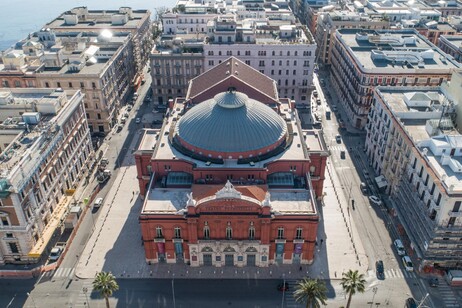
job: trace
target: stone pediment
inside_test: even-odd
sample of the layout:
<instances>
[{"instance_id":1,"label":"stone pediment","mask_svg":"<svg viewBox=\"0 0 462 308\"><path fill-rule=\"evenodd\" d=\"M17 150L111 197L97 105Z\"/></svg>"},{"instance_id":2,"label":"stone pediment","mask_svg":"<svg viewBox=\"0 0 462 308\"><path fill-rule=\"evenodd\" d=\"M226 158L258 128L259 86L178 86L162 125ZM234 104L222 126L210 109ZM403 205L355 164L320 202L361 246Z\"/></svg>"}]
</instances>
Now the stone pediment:
<instances>
[{"instance_id":1,"label":"stone pediment","mask_svg":"<svg viewBox=\"0 0 462 308\"><path fill-rule=\"evenodd\" d=\"M221 190L217 191L215 195L216 199L240 199L242 198L242 194L234 188L234 187L229 180L228 180L224 187Z\"/></svg>"}]
</instances>

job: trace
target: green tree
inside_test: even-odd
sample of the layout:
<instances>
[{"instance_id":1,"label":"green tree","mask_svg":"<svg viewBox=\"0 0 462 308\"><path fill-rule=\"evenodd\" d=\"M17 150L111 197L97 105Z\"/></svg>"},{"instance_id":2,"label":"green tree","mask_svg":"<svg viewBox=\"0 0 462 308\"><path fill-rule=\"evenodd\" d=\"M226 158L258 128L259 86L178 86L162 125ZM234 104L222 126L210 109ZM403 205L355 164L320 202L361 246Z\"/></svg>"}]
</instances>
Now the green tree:
<instances>
[{"instance_id":1,"label":"green tree","mask_svg":"<svg viewBox=\"0 0 462 308\"><path fill-rule=\"evenodd\" d=\"M341 285L344 291L348 293L348 299L347 303L346 308L350 308L351 300L353 295L358 292L360 293L364 293L365 291L365 285L366 281L363 274L359 274L358 270L352 271L351 269L346 273L342 273L342 278Z\"/></svg>"},{"instance_id":2,"label":"green tree","mask_svg":"<svg viewBox=\"0 0 462 308\"><path fill-rule=\"evenodd\" d=\"M321 304L326 306L327 294L326 296L327 290L325 283L318 279L310 279L304 278L304 280L299 282L294 293L294 297L297 302L306 302L306 308L320 308Z\"/></svg>"},{"instance_id":3,"label":"green tree","mask_svg":"<svg viewBox=\"0 0 462 308\"><path fill-rule=\"evenodd\" d=\"M99 292L102 297L104 297L106 304L106 308L110 308L109 299L109 298L113 293L115 291L119 289L119 287L115 279L115 277L112 273L108 272L98 272L93 282L93 289Z\"/></svg>"}]
</instances>

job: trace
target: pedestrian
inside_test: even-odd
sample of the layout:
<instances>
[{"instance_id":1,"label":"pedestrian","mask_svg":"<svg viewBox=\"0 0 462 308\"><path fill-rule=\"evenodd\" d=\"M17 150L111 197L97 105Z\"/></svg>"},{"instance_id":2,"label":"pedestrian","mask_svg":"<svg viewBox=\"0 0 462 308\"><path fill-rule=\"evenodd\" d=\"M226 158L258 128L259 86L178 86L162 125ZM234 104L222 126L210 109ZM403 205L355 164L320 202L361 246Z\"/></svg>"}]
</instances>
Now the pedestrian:
<instances>
[{"instance_id":1,"label":"pedestrian","mask_svg":"<svg viewBox=\"0 0 462 308\"><path fill-rule=\"evenodd\" d=\"M321 241L321 245L322 245L324 240L323 239L319 240Z\"/></svg>"},{"instance_id":2,"label":"pedestrian","mask_svg":"<svg viewBox=\"0 0 462 308\"><path fill-rule=\"evenodd\" d=\"M135 193L135 192L134 190L132 193L133 197Z\"/></svg>"},{"instance_id":3,"label":"pedestrian","mask_svg":"<svg viewBox=\"0 0 462 308\"><path fill-rule=\"evenodd\" d=\"M318 243L316 239L315 244L315 246L318 246Z\"/></svg>"},{"instance_id":4,"label":"pedestrian","mask_svg":"<svg viewBox=\"0 0 462 308\"><path fill-rule=\"evenodd\" d=\"M300 273L302 270L302 266L300 266L299 269Z\"/></svg>"}]
</instances>

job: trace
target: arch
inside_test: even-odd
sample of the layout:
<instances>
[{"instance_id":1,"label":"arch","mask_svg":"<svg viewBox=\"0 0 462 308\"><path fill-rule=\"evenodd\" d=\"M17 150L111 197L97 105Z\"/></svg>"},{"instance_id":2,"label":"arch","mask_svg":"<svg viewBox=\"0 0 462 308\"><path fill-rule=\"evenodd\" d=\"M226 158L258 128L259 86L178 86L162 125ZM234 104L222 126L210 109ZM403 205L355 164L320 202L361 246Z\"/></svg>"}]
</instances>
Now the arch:
<instances>
[{"instance_id":1,"label":"arch","mask_svg":"<svg viewBox=\"0 0 462 308\"><path fill-rule=\"evenodd\" d=\"M256 248L251 246L252 247L248 247L245 251L246 252L258 252Z\"/></svg>"},{"instance_id":2,"label":"arch","mask_svg":"<svg viewBox=\"0 0 462 308\"><path fill-rule=\"evenodd\" d=\"M227 247L222 251L225 252L236 252L235 249L229 246Z\"/></svg>"},{"instance_id":3,"label":"arch","mask_svg":"<svg viewBox=\"0 0 462 308\"><path fill-rule=\"evenodd\" d=\"M205 246L207 247L202 248L201 252L213 252L213 249L211 247Z\"/></svg>"}]
</instances>

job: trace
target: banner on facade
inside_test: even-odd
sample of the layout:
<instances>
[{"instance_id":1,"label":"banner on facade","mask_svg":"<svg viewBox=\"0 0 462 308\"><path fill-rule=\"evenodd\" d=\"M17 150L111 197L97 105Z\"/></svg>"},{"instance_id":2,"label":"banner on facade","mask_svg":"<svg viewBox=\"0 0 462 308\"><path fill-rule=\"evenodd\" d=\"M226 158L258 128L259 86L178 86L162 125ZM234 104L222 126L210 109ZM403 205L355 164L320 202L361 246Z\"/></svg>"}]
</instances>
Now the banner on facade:
<instances>
[{"instance_id":1,"label":"banner on facade","mask_svg":"<svg viewBox=\"0 0 462 308\"><path fill-rule=\"evenodd\" d=\"M294 252L296 254L301 254L302 252L303 244L301 243L297 243L296 245L295 243Z\"/></svg>"},{"instance_id":2,"label":"banner on facade","mask_svg":"<svg viewBox=\"0 0 462 308\"><path fill-rule=\"evenodd\" d=\"M165 254L165 243L157 243L158 252L161 254Z\"/></svg>"},{"instance_id":3,"label":"banner on facade","mask_svg":"<svg viewBox=\"0 0 462 308\"><path fill-rule=\"evenodd\" d=\"M183 254L183 250L182 243L180 242L176 243L175 244L175 253L178 254Z\"/></svg>"},{"instance_id":4,"label":"banner on facade","mask_svg":"<svg viewBox=\"0 0 462 308\"><path fill-rule=\"evenodd\" d=\"M283 254L284 252L284 243L279 243L277 244L276 245L276 253L279 254Z\"/></svg>"}]
</instances>

